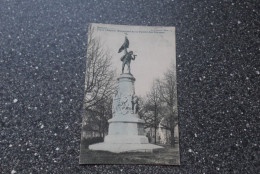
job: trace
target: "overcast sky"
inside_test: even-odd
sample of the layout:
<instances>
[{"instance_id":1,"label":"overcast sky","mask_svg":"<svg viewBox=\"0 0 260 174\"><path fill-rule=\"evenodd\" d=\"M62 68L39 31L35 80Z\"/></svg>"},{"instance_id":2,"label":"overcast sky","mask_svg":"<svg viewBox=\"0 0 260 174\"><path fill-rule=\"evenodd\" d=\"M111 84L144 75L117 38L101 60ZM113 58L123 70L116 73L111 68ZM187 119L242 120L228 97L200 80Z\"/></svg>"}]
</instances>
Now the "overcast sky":
<instances>
[{"instance_id":1,"label":"overcast sky","mask_svg":"<svg viewBox=\"0 0 260 174\"><path fill-rule=\"evenodd\" d=\"M167 69L170 67L171 63L176 64L175 36L175 27L158 27L136 26L117 25L95 24L91 24L95 29L95 36L99 37L104 49L108 50L112 58L112 62L117 71L118 77L121 73L122 61L121 63L120 58L124 55L124 51L118 54L118 50L124 42L126 33L129 40L129 46L128 51L133 51L133 53L137 55L136 60L131 61L131 72L136 79L135 86L135 90L136 94L142 96L146 94L150 89L155 78L162 78ZM127 72L127 66L125 66L125 72Z\"/></svg>"}]
</instances>

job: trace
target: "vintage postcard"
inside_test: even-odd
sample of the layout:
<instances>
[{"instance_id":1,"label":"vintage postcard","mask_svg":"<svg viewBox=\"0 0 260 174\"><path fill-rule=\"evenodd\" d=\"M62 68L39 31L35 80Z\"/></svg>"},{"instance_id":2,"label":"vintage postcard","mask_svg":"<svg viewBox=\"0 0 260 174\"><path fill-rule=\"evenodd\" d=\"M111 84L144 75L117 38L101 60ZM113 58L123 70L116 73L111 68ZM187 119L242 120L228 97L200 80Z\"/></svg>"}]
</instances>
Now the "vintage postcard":
<instances>
[{"instance_id":1,"label":"vintage postcard","mask_svg":"<svg viewBox=\"0 0 260 174\"><path fill-rule=\"evenodd\" d=\"M88 39L86 61L85 86L85 94L84 98L82 130L80 152L80 164L146 164L169 165L180 165L178 123L177 100L176 63L175 28L171 27L134 26L120 25L96 24L89 24L88 33Z\"/></svg>"}]
</instances>

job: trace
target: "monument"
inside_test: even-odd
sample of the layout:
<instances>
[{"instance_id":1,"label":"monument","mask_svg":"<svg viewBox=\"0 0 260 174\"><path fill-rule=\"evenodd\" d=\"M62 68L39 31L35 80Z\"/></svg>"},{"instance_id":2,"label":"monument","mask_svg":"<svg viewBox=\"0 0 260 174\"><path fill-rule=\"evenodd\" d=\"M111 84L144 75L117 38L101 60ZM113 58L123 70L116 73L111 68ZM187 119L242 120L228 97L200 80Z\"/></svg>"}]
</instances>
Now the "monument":
<instances>
[{"instance_id":1,"label":"monument","mask_svg":"<svg viewBox=\"0 0 260 174\"><path fill-rule=\"evenodd\" d=\"M108 151L116 153L125 152L150 152L154 149L163 148L163 147L149 143L148 139L145 135L144 126L144 120L141 119L138 114L138 98L135 94L135 88L134 84L135 80L134 76L131 74L130 67L131 60L135 60L136 56L133 53L133 51L126 51L129 46L129 40L125 35L125 40L123 45L120 48L118 52L120 53L124 50L125 55L121 57L122 65L122 73L117 80L118 84L116 92L113 98L113 105L112 109L113 113L113 117L109 120L109 127L108 134L105 138L103 143L99 143L88 146L90 150L99 150ZM126 64L128 68L128 73L124 73L124 68Z\"/></svg>"}]
</instances>

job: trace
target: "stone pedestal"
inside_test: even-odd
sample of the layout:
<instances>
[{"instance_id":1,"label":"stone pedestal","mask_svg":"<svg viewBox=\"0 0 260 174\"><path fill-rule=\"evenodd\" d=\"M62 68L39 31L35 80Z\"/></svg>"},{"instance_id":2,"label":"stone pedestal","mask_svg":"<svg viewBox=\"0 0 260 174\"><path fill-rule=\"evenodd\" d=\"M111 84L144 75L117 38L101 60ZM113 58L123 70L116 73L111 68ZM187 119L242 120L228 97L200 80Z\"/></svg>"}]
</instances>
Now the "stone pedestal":
<instances>
[{"instance_id":1,"label":"stone pedestal","mask_svg":"<svg viewBox=\"0 0 260 174\"><path fill-rule=\"evenodd\" d=\"M100 150L113 152L117 153L130 151L135 152L150 152L154 149L161 148L163 147L157 145L149 144L148 139L145 135L144 128L144 121L138 117L136 108L138 103L137 104L137 99L135 95L135 90L134 86L135 78L130 74L121 74L118 79L118 84L117 91L113 99L113 119L108 120L109 124L109 129L108 134L105 138L103 143L94 144L89 146L89 149L94 150Z\"/></svg>"}]
</instances>

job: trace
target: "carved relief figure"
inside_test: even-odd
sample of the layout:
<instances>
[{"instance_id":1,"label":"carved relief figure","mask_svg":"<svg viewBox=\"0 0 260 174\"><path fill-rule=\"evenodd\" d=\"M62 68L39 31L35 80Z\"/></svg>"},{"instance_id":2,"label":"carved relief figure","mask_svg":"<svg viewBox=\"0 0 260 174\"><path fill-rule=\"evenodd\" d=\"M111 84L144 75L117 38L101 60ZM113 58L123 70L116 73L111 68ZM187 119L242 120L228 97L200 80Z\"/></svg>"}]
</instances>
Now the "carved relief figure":
<instances>
[{"instance_id":1,"label":"carved relief figure","mask_svg":"<svg viewBox=\"0 0 260 174\"><path fill-rule=\"evenodd\" d=\"M138 101L138 97L135 95L133 95L132 104L133 113L136 114L137 114L139 108Z\"/></svg>"}]
</instances>

